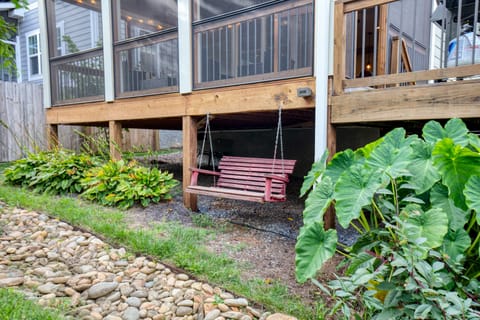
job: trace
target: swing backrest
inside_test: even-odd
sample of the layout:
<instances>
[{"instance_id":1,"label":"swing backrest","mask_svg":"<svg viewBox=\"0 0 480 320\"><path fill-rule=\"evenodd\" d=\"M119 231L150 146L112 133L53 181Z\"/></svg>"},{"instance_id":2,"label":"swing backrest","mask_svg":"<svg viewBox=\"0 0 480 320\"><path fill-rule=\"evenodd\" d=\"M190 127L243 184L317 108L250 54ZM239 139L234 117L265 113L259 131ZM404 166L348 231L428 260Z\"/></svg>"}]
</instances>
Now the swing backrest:
<instances>
[{"instance_id":1,"label":"swing backrest","mask_svg":"<svg viewBox=\"0 0 480 320\"><path fill-rule=\"evenodd\" d=\"M265 175L275 175L287 178L293 171L296 160L261 158L236 157L232 156L223 156L219 163L220 175L217 182L218 187L250 191L264 192L265 188ZM272 195L278 194L285 195L285 183L277 180L273 180L272 185Z\"/></svg>"}]
</instances>

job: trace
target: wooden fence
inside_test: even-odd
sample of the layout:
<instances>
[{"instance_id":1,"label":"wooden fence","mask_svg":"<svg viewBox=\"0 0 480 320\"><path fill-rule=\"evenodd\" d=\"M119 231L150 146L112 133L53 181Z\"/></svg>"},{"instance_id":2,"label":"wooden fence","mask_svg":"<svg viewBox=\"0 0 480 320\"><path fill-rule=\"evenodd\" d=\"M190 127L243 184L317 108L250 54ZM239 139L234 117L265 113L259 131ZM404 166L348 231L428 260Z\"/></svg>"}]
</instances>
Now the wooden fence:
<instances>
[{"instance_id":1,"label":"wooden fence","mask_svg":"<svg viewBox=\"0 0 480 320\"><path fill-rule=\"evenodd\" d=\"M25 83L17 83L0 81L0 162L12 161L21 158L29 151L33 151L38 148L42 150L46 148L46 135L45 110L43 107L43 99L42 86L37 84ZM123 141L122 146L123 150L129 150L133 151L148 150L155 151L160 149L159 130L132 129L123 133ZM85 127L71 126L59 126L59 137L61 146L73 150L79 151L84 139L77 133L88 134L93 134L100 129L93 129Z\"/></svg>"},{"instance_id":2,"label":"wooden fence","mask_svg":"<svg viewBox=\"0 0 480 320\"><path fill-rule=\"evenodd\" d=\"M0 81L0 162L15 160L24 156L26 152L34 150L36 147L41 148L45 148L45 116L42 101L42 86L37 84L5 82Z\"/></svg>"}]
</instances>

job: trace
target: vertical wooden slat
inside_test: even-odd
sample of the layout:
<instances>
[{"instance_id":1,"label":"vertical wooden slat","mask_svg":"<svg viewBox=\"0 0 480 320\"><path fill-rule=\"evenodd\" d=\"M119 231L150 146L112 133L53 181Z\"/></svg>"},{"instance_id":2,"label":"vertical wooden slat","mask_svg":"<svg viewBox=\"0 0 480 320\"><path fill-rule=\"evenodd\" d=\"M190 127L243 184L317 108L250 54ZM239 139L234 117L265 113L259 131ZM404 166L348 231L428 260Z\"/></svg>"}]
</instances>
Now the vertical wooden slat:
<instances>
[{"instance_id":1,"label":"vertical wooden slat","mask_svg":"<svg viewBox=\"0 0 480 320\"><path fill-rule=\"evenodd\" d=\"M196 167L197 163L197 121L193 117L189 116L183 116L182 120L183 134L183 191L189 186L190 182L191 174L190 167ZM193 211L198 211L197 196L191 193L187 193L184 191L183 194L183 199L185 207Z\"/></svg>"},{"instance_id":2,"label":"vertical wooden slat","mask_svg":"<svg viewBox=\"0 0 480 320\"><path fill-rule=\"evenodd\" d=\"M110 152L110 156L112 160L120 160L122 157L121 151L122 141L122 126L120 122L116 121L109 121L109 134Z\"/></svg>"},{"instance_id":3,"label":"vertical wooden slat","mask_svg":"<svg viewBox=\"0 0 480 320\"><path fill-rule=\"evenodd\" d=\"M376 75L382 75L386 74L387 45L387 29L388 5L382 5L379 7L378 28L378 49L377 60Z\"/></svg>"},{"instance_id":4,"label":"vertical wooden slat","mask_svg":"<svg viewBox=\"0 0 480 320\"><path fill-rule=\"evenodd\" d=\"M346 48L346 27L344 11L344 4L340 2L336 2L334 10L334 77L333 90L336 95L343 93L343 86L342 82L345 78Z\"/></svg>"}]
</instances>

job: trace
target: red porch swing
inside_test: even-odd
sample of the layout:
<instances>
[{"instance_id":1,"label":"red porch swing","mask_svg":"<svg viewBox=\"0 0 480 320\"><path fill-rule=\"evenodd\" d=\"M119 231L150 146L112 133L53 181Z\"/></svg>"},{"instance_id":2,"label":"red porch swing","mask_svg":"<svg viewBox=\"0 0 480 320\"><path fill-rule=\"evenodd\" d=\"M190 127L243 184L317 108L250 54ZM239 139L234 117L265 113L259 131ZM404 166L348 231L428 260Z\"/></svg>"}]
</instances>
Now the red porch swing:
<instances>
[{"instance_id":1,"label":"red porch swing","mask_svg":"<svg viewBox=\"0 0 480 320\"><path fill-rule=\"evenodd\" d=\"M210 150L213 155L213 147L211 135L210 120L209 114L207 114L204 135L198 168L189 168L192 172L190 184L185 191L194 194L256 202L282 202L286 200L286 186L289 181L289 175L293 172L296 160L286 160L283 156L283 139L281 113L281 108L279 108L278 121L273 158L235 157L237 156L223 156L219 162L218 171L201 169L202 157L204 152L205 142L208 134L210 145ZM198 185L198 178L200 174L210 175L214 177L214 182L212 186L202 186ZM280 140L280 147L281 159L277 159L277 147ZM215 167L215 160L213 159L213 170Z\"/></svg>"}]
</instances>

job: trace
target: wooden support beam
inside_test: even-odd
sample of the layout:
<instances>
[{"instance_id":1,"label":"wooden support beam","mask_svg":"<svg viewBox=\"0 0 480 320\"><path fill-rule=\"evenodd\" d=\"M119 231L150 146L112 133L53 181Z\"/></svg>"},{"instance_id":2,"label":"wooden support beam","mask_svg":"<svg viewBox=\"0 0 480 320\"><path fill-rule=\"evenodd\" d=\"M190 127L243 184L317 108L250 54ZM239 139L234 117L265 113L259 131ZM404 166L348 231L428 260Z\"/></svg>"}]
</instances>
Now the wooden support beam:
<instances>
[{"instance_id":1,"label":"wooden support beam","mask_svg":"<svg viewBox=\"0 0 480 320\"><path fill-rule=\"evenodd\" d=\"M333 87L333 91L335 95L339 95L343 93L343 80L345 79L346 61L346 27L344 11L344 4L340 2L336 2L334 10L334 72Z\"/></svg>"},{"instance_id":2,"label":"wooden support beam","mask_svg":"<svg viewBox=\"0 0 480 320\"><path fill-rule=\"evenodd\" d=\"M354 11L355 11L368 8L379 5L385 5L389 3L399 1L397 0L336 0L342 2L344 5L344 12L347 13Z\"/></svg>"},{"instance_id":3,"label":"wooden support beam","mask_svg":"<svg viewBox=\"0 0 480 320\"><path fill-rule=\"evenodd\" d=\"M314 98L297 97L297 88L304 87L315 88L315 79L311 77L300 78L226 87L195 91L187 95L175 93L147 96L116 100L112 103L98 102L53 107L46 110L47 123L58 124L91 124L95 123L104 124L111 120L121 121L126 120L170 118L179 118L185 115L194 116L204 116L207 112L212 115L220 114L277 111L279 102L283 103L282 107L284 110L291 109L306 109L315 107Z\"/></svg>"},{"instance_id":4,"label":"wooden support beam","mask_svg":"<svg viewBox=\"0 0 480 320\"><path fill-rule=\"evenodd\" d=\"M331 121L332 106L330 104L328 107L328 116L327 139L327 146L329 153L328 161L329 159L330 161L336 152L336 129L333 125ZM324 218L324 227L327 231L329 229L333 229L336 227L335 218L335 212L334 207L332 204L325 213Z\"/></svg>"},{"instance_id":5,"label":"wooden support beam","mask_svg":"<svg viewBox=\"0 0 480 320\"><path fill-rule=\"evenodd\" d=\"M122 126L120 122L116 121L109 121L109 136L110 152L110 156L112 160L121 160L122 156L121 150L122 142Z\"/></svg>"},{"instance_id":6,"label":"wooden support beam","mask_svg":"<svg viewBox=\"0 0 480 320\"><path fill-rule=\"evenodd\" d=\"M183 116L182 120L183 134L183 199L185 207L193 211L198 211L197 195L185 192L185 190L190 184L191 177L191 173L190 168L195 168L197 165L197 121L193 117L189 116Z\"/></svg>"},{"instance_id":7,"label":"wooden support beam","mask_svg":"<svg viewBox=\"0 0 480 320\"><path fill-rule=\"evenodd\" d=\"M478 101L479 97L478 92L480 80L461 81L423 85L393 87L385 89L351 93L332 97L332 116L331 120L333 124L384 121L399 121L418 120L460 118L478 118L479 114Z\"/></svg>"},{"instance_id":8,"label":"wooden support beam","mask_svg":"<svg viewBox=\"0 0 480 320\"><path fill-rule=\"evenodd\" d=\"M377 60L376 75L382 75L386 74L387 47L387 40L388 32L387 27L388 9L388 5L383 5L379 7L378 20L378 29Z\"/></svg>"},{"instance_id":9,"label":"wooden support beam","mask_svg":"<svg viewBox=\"0 0 480 320\"><path fill-rule=\"evenodd\" d=\"M59 146L58 125L52 124L48 125L47 126L47 147L50 151L51 150L55 149L59 147Z\"/></svg>"}]
</instances>

